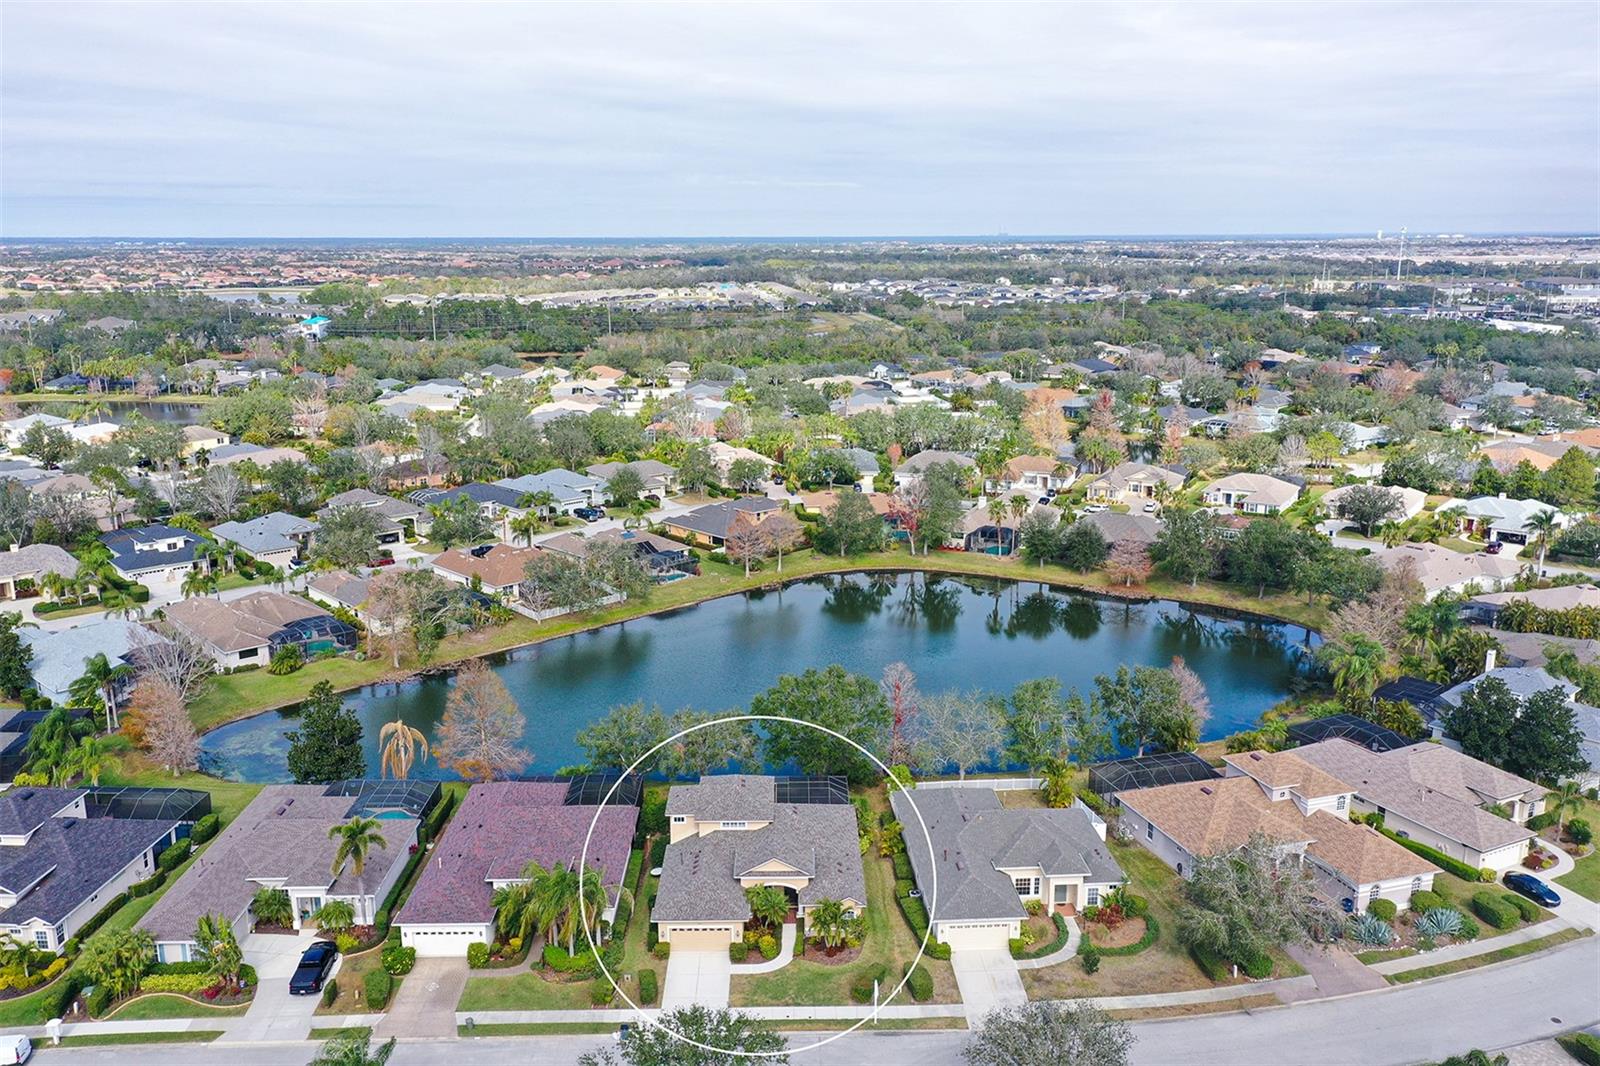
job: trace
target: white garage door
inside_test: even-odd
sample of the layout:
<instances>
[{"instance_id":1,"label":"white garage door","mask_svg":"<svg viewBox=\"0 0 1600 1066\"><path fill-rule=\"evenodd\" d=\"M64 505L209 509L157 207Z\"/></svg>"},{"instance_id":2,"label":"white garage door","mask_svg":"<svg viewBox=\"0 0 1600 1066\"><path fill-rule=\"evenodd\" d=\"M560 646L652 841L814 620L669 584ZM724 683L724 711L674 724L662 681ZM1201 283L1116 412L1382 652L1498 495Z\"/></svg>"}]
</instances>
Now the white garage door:
<instances>
[{"instance_id":1,"label":"white garage door","mask_svg":"<svg viewBox=\"0 0 1600 1066\"><path fill-rule=\"evenodd\" d=\"M402 944L416 948L419 957L465 957L470 943L483 939L482 928L473 927L461 930L442 930L402 928Z\"/></svg>"},{"instance_id":2,"label":"white garage door","mask_svg":"<svg viewBox=\"0 0 1600 1066\"><path fill-rule=\"evenodd\" d=\"M1008 948L1010 925L1005 922L983 923L953 923L941 922L938 926L938 937L953 949L1004 950Z\"/></svg>"},{"instance_id":3,"label":"white garage door","mask_svg":"<svg viewBox=\"0 0 1600 1066\"><path fill-rule=\"evenodd\" d=\"M729 927L676 927L671 929L671 937L670 942L674 951L721 951L726 952L733 938L733 930Z\"/></svg>"}]
</instances>

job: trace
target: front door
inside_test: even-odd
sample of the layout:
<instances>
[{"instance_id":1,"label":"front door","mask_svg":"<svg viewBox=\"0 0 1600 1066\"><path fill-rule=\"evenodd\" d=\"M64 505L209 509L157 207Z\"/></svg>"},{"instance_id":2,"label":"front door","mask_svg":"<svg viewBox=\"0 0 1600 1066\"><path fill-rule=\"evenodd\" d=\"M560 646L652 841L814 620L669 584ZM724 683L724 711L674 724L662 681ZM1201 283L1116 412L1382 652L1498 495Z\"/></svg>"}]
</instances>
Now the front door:
<instances>
[{"instance_id":1,"label":"front door","mask_svg":"<svg viewBox=\"0 0 1600 1066\"><path fill-rule=\"evenodd\" d=\"M1053 903L1059 905L1065 905L1070 902L1069 895L1071 886L1066 884L1055 884L1053 891Z\"/></svg>"}]
</instances>

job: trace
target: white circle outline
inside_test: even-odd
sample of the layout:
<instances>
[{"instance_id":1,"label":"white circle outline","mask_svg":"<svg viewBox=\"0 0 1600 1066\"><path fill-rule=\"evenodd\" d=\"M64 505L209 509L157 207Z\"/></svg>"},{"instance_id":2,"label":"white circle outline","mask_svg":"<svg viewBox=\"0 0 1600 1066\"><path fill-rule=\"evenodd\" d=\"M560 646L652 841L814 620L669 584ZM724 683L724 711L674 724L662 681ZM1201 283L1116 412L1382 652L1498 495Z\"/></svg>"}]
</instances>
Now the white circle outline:
<instances>
[{"instance_id":1,"label":"white circle outline","mask_svg":"<svg viewBox=\"0 0 1600 1066\"><path fill-rule=\"evenodd\" d=\"M745 714L726 716L695 724L658 742L621 772L605 794L591 819L580 854L578 869L580 873L586 867L588 850L600 815L624 780L660 749L686 735L721 724L761 721L782 722L816 729L853 746L883 771L886 781L893 780L892 771L876 755L851 738L820 724L782 715ZM853 1033L870 1021L876 1021L881 1011L907 984L911 973L922 960L930 937L937 905L937 864L932 861L934 852L930 833L910 794L914 789L903 789L928 846L930 878L927 928L919 944L917 953L898 984L862 1018L849 1028L808 1045L784 1050L783 1055L797 1054L817 1049ZM658 1018L652 1019L643 1008L630 999L605 965L588 923L581 923L597 966L619 996L638 1014L645 1025L654 1025L681 1042L712 1053L756 1059L769 1058L771 1053L727 1049L701 1043L659 1023L660 1008L655 1008Z\"/></svg>"}]
</instances>

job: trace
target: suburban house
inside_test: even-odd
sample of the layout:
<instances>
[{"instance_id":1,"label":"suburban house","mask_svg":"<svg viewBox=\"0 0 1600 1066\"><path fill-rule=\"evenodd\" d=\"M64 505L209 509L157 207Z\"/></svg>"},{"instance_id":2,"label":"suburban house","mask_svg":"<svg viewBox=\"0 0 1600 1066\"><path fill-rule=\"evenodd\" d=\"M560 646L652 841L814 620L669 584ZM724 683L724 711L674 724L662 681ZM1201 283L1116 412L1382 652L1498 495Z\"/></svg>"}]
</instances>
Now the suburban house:
<instances>
[{"instance_id":1,"label":"suburban house","mask_svg":"<svg viewBox=\"0 0 1600 1066\"><path fill-rule=\"evenodd\" d=\"M1535 589L1477 594L1467 600L1462 609L1463 617L1470 622L1491 626L1495 625L1502 610L1515 602L1523 602L1541 610L1562 611L1580 607L1600 610L1600 587L1590 584L1582 584Z\"/></svg>"},{"instance_id":2,"label":"suburban house","mask_svg":"<svg viewBox=\"0 0 1600 1066\"><path fill-rule=\"evenodd\" d=\"M765 470L770 471L775 465L772 460L761 454L750 449L732 445L719 441L713 441L708 446L709 457L720 481L726 485L733 464L741 460L750 460L758 462Z\"/></svg>"},{"instance_id":3,"label":"suburban house","mask_svg":"<svg viewBox=\"0 0 1600 1066\"><path fill-rule=\"evenodd\" d=\"M498 526L498 536L504 540L511 540L510 522L528 513L533 507L526 502L528 493L497 483L472 482L447 490L421 490L413 494L412 498L429 506L452 507L462 506L461 501L466 501L476 508L484 517Z\"/></svg>"},{"instance_id":4,"label":"suburban house","mask_svg":"<svg viewBox=\"0 0 1600 1066\"><path fill-rule=\"evenodd\" d=\"M919 478L934 466L950 464L969 474L977 469L975 460L970 456L964 454L934 449L929 449L915 454L904 460L894 469L893 478L897 488L904 489Z\"/></svg>"},{"instance_id":5,"label":"suburban house","mask_svg":"<svg viewBox=\"0 0 1600 1066\"><path fill-rule=\"evenodd\" d=\"M357 644L356 629L305 598L263 590L226 602L206 597L194 597L171 604L164 609L165 622L197 643L213 661L216 671L223 672L246 666L265 666L282 646L298 646L306 660L324 652L353 651Z\"/></svg>"},{"instance_id":6,"label":"suburban house","mask_svg":"<svg viewBox=\"0 0 1600 1066\"><path fill-rule=\"evenodd\" d=\"M0 940L7 938L43 951L57 952L84 924L130 886L154 876L159 854L187 833L194 821L210 811L210 794L182 789L152 789L164 802L133 805L116 801L121 789L49 788L28 786L0 792Z\"/></svg>"},{"instance_id":7,"label":"suburban house","mask_svg":"<svg viewBox=\"0 0 1600 1066\"><path fill-rule=\"evenodd\" d=\"M427 510L410 501L359 488L330 496L322 509L317 512L319 517L325 519L329 512L344 507L358 507L376 512L384 521L380 523L379 542L384 545L399 543L406 535L425 536L431 528L431 516Z\"/></svg>"},{"instance_id":8,"label":"suburban house","mask_svg":"<svg viewBox=\"0 0 1600 1066\"><path fill-rule=\"evenodd\" d=\"M1503 555L1458 552L1436 544L1426 543L1407 543L1374 551L1370 557L1387 571L1405 567L1422 586L1426 598L1430 599L1444 592L1460 592L1470 588L1498 588L1501 583L1513 580L1522 568L1517 560Z\"/></svg>"},{"instance_id":9,"label":"suburban house","mask_svg":"<svg viewBox=\"0 0 1600 1066\"><path fill-rule=\"evenodd\" d=\"M1379 753L1343 739L1330 739L1295 749L1294 755L1349 784L1354 790L1352 806L1355 811L1383 813L1387 829L1434 848L1473 867L1504 871L1520 863L1536 834L1522 824L1543 810L1545 790L1529 781L1489 765L1442 744L1423 743ZM1486 809L1495 805L1509 812L1508 819Z\"/></svg>"},{"instance_id":10,"label":"suburban house","mask_svg":"<svg viewBox=\"0 0 1600 1066\"><path fill-rule=\"evenodd\" d=\"M1600 709L1579 701L1577 685L1565 679L1554 676L1541 666L1524 662L1520 665L1492 667L1484 673L1440 692L1421 710L1434 738L1453 748L1459 745L1446 733L1444 715L1460 704L1463 696L1486 678L1494 678L1505 684L1510 693L1520 701L1552 688L1560 690L1568 706L1573 710L1576 724L1583 735L1581 749L1588 761L1588 769L1574 777L1585 789L1600 785ZM1527 638L1540 643L1540 656L1552 643L1563 641L1568 645L1588 643L1536 634L1496 634L1510 638ZM1511 649L1517 645L1509 639L1506 659L1512 658Z\"/></svg>"},{"instance_id":11,"label":"suburban house","mask_svg":"<svg viewBox=\"0 0 1600 1066\"><path fill-rule=\"evenodd\" d=\"M290 569L300 560L318 526L317 522L280 511L275 511L246 522L231 521L218 524L210 530L217 539L234 545L252 558L281 569Z\"/></svg>"},{"instance_id":12,"label":"suburban house","mask_svg":"<svg viewBox=\"0 0 1600 1066\"><path fill-rule=\"evenodd\" d=\"M745 497L737 499L703 506L681 514L663 519L663 525L669 535L701 546L722 547L734 522L750 522L758 525L782 509L781 502L765 497Z\"/></svg>"},{"instance_id":13,"label":"suburban house","mask_svg":"<svg viewBox=\"0 0 1600 1066\"><path fill-rule=\"evenodd\" d=\"M1523 545L1536 537L1528 528L1535 515L1548 512L1553 515L1557 529L1567 524L1567 516L1554 506L1535 499L1513 499L1502 494L1498 496L1482 496L1466 500L1448 499L1435 508L1438 514L1455 513L1462 533L1479 536L1488 541L1505 541Z\"/></svg>"},{"instance_id":14,"label":"suburban house","mask_svg":"<svg viewBox=\"0 0 1600 1066\"><path fill-rule=\"evenodd\" d=\"M404 870L409 848L416 843L419 824L439 799L437 782L354 779L327 784L278 784L266 786L209 846L204 855L167 890L138 924L155 939L158 962L181 962L196 959L195 926L200 915L217 913L230 920L240 940L253 928L251 901L260 888L280 889L288 894L297 931L329 901L342 900L352 904L357 924L370 923ZM362 874L357 875L348 861L333 867L338 844L329 831L358 817L375 819L386 846L369 849Z\"/></svg>"},{"instance_id":15,"label":"suburban house","mask_svg":"<svg viewBox=\"0 0 1600 1066\"><path fill-rule=\"evenodd\" d=\"M848 916L859 914L868 902L855 813L843 778L790 778L759 775L703 776L697 784L672 786L666 803L670 830L656 902L650 911L661 938L681 949L722 949L740 939L751 914L744 890L765 884L783 889L801 918L818 900L829 899L842 903Z\"/></svg>"},{"instance_id":16,"label":"suburban house","mask_svg":"<svg viewBox=\"0 0 1600 1066\"><path fill-rule=\"evenodd\" d=\"M1156 497L1158 485L1166 485L1174 493L1181 489L1187 474L1176 468L1131 461L1122 463L1091 480L1087 486L1087 498L1092 502L1142 503Z\"/></svg>"},{"instance_id":17,"label":"suburban house","mask_svg":"<svg viewBox=\"0 0 1600 1066\"><path fill-rule=\"evenodd\" d=\"M1346 901L1358 912L1380 897L1404 904L1413 892L1430 887L1438 868L1368 826L1350 821L1355 787L1305 760L1296 752L1250 752L1226 756L1223 779L1175 784L1117 792L1116 799L1123 811L1121 823L1146 848L1182 875L1192 874L1196 858L1234 851L1259 832L1279 845L1280 852L1310 866L1322 893L1333 901Z\"/></svg>"},{"instance_id":18,"label":"suburban house","mask_svg":"<svg viewBox=\"0 0 1600 1066\"><path fill-rule=\"evenodd\" d=\"M553 781L504 781L472 784L442 839L432 848L427 866L395 919L404 945L416 948L419 956L464 957L471 942L495 942L493 895L499 890L523 882L528 864L575 869L588 839L586 866L598 871L607 899L601 918L612 921L629 859L638 811L636 806L618 801L600 806L597 797L584 794L582 778Z\"/></svg>"},{"instance_id":19,"label":"suburban house","mask_svg":"<svg viewBox=\"0 0 1600 1066\"><path fill-rule=\"evenodd\" d=\"M66 579L74 578L79 566L78 560L62 548L50 544L37 543L24 546L10 545L8 550L0 553L0 599L17 599L20 592L39 591L46 574L57 574Z\"/></svg>"},{"instance_id":20,"label":"suburban house","mask_svg":"<svg viewBox=\"0 0 1600 1066\"><path fill-rule=\"evenodd\" d=\"M242 442L240 443L219 445L208 450L207 457L208 464L214 466L229 466L248 461L263 469L275 463L284 461L302 464L310 462L305 453L293 448L283 447L270 447Z\"/></svg>"},{"instance_id":21,"label":"suburban house","mask_svg":"<svg viewBox=\"0 0 1600 1066\"><path fill-rule=\"evenodd\" d=\"M1292 482L1264 474L1248 473L1236 473L1219 479L1207 487L1202 498L1207 505L1224 507L1248 514L1269 515L1278 514L1295 503L1301 494L1301 487Z\"/></svg>"},{"instance_id":22,"label":"suburban house","mask_svg":"<svg viewBox=\"0 0 1600 1066\"><path fill-rule=\"evenodd\" d=\"M142 527L122 529L101 534L99 540L112 552L112 566L118 575L128 581L180 581L189 570L206 568L207 564L196 556L195 550L201 538L185 530L162 524L151 524Z\"/></svg>"},{"instance_id":23,"label":"suburban house","mask_svg":"<svg viewBox=\"0 0 1600 1066\"><path fill-rule=\"evenodd\" d=\"M1126 542L1149 546L1157 540L1163 525L1161 519L1151 515L1136 513L1126 513L1107 510L1083 516L1079 520L1097 529L1108 543L1113 545Z\"/></svg>"},{"instance_id":24,"label":"suburban house","mask_svg":"<svg viewBox=\"0 0 1600 1066\"><path fill-rule=\"evenodd\" d=\"M680 543L646 531L610 529L591 536L578 532L564 532L541 541L539 548L544 551L558 552L580 559L587 557L590 547L598 544L619 543L631 547L635 556L656 580L669 580L698 573L698 564L691 550Z\"/></svg>"},{"instance_id":25,"label":"suburban house","mask_svg":"<svg viewBox=\"0 0 1600 1066\"><path fill-rule=\"evenodd\" d=\"M1400 486L1387 486L1382 488L1395 500L1397 510L1388 517L1392 521L1406 521L1421 513L1426 504L1427 495L1421 491L1413 488ZM1341 503L1357 489L1372 487L1356 484L1351 484L1332 489L1317 500L1317 506L1325 513L1332 517L1338 517Z\"/></svg>"},{"instance_id":26,"label":"suburban house","mask_svg":"<svg viewBox=\"0 0 1600 1066\"><path fill-rule=\"evenodd\" d=\"M347 609L372 632L387 633L391 629L388 621L375 615L370 601L372 578L342 569L317 572L306 584L306 593L312 599L331 609Z\"/></svg>"},{"instance_id":27,"label":"suburban house","mask_svg":"<svg viewBox=\"0 0 1600 1066\"><path fill-rule=\"evenodd\" d=\"M988 482L985 489L1002 494L1023 493L1036 497L1063 491L1071 485L1075 477L1075 469L1070 465L1050 456L1027 455L1015 457L1007 461L999 478Z\"/></svg>"},{"instance_id":28,"label":"suburban house","mask_svg":"<svg viewBox=\"0 0 1600 1066\"><path fill-rule=\"evenodd\" d=\"M994 789L979 787L917 788L914 797L899 789L890 796L893 810L905 829L904 838L918 888L926 898L934 938L954 948L1005 951L1010 939L1019 936L1027 901L1037 900L1069 914L1097 904L1127 879L1105 844L1106 824L1080 801L1065 809L1004 807ZM933 846L931 855L920 829L925 825Z\"/></svg>"},{"instance_id":29,"label":"suburban house","mask_svg":"<svg viewBox=\"0 0 1600 1066\"><path fill-rule=\"evenodd\" d=\"M181 456L186 459L191 458L202 452L231 443L231 436L224 432L207 426L197 425L183 426L182 433L184 443L180 452Z\"/></svg>"},{"instance_id":30,"label":"suburban house","mask_svg":"<svg viewBox=\"0 0 1600 1066\"><path fill-rule=\"evenodd\" d=\"M70 687L84 674L86 665L96 654L104 654L111 667L131 666L138 670L138 650L163 640L144 625L123 619L103 617L60 631L49 631L31 627L19 627L15 632L32 653L29 666L37 693L58 705L65 706L71 701ZM136 683L136 676L129 674L113 682L114 695L119 701L128 695Z\"/></svg>"},{"instance_id":31,"label":"suburban house","mask_svg":"<svg viewBox=\"0 0 1600 1066\"><path fill-rule=\"evenodd\" d=\"M434 558L431 568L435 574L465 586L472 586L475 580L482 591L492 595L514 590L525 578L525 569L528 563L544 553L540 548L518 547L505 544L493 544L451 549Z\"/></svg>"},{"instance_id":32,"label":"suburban house","mask_svg":"<svg viewBox=\"0 0 1600 1066\"><path fill-rule=\"evenodd\" d=\"M541 510L545 514L566 514L578 508L594 506L602 498L605 488L605 479L558 468L540 473L505 479L493 483L517 494L519 499L548 492L552 501Z\"/></svg>"},{"instance_id":33,"label":"suburban house","mask_svg":"<svg viewBox=\"0 0 1600 1066\"><path fill-rule=\"evenodd\" d=\"M630 463L607 462L585 467L585 472L589 477L608 483L623 468L630 469L639 475L643 485L641 495L663 499L677 491L677 470L670 465L654 460L638 460Z\"/></svg>"}]
</instances>

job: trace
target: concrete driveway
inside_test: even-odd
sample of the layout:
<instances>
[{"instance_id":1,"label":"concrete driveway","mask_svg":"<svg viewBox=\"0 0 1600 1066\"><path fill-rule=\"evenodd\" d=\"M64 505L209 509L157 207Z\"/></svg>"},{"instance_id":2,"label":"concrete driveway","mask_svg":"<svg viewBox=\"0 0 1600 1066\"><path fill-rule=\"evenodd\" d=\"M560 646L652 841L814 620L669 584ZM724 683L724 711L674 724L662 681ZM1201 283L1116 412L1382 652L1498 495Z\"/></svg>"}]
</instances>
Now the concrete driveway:
<instances>
[{"instance_id":1,"label":"concrete driveway","mask_svg":"<svg viewBox=\"0 0 1600 1066\"><path fill-rule=\"evenodd\" d=\"M1024 1004L1028 1000L1015 963L1008 950L956 948L952 953L951 961L970 1026L976 1026L989 1011L997 1008Z\"/></svg>"},{"instance_id":2,"label":"concrete driveway","mask_svg":"<svg viewBox=\"0 0 1600 1066\"><path fill-rule=\"evenodd\" d=\"M669 957L661 1003L663 1011L698 1004L713 1008L728 1007L731 961L728 952L725 948L719 951L704 951L700 950L672 951Z\"/></svg>"},{"instance_id":3,"label":"concrete driveway","mask_svg":"<svg viewBox=\"0 0 1600 1066\"><path fill-rule=\"evenodd\" d=\"M287 987L302 952L318 939L313 931L307 931L298 936L251 933L242 943L244 960L256 969L260 983L247 1014L227 1027L228 1039L247 1041L299 1041L305 1039L311 1027L313 1013L321 998L317 995L291 996ZM337 975L341 958L329 976Z\"/></svg>"},{"instance_id":4,"label":"concrete driveway","mask_svg":"<svg viewBox=\"0 0 1600 1066\"><path fill-rule=\"evenodd\" d=\"M390 1037L413 1038L456 1038L455 1010L468 978L468 967L465 958L418 958L412 971L402 979L399 989L382 1020L375 1028L375 1036L385 1040Z\"/></svg>"}]
</instances>

